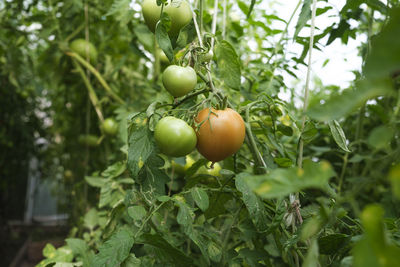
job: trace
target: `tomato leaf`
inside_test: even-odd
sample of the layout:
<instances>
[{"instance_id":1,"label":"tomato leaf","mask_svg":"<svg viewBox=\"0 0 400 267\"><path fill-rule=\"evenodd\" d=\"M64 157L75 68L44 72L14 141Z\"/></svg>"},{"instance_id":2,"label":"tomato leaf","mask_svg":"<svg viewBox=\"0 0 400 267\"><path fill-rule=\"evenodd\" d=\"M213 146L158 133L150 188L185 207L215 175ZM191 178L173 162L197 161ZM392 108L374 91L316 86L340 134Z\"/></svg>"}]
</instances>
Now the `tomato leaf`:
<instances>
[{"instance_id":1,"label":"tomato leaf","mask_svg":"<svg viewBox=\"0 0 400 267\"><path fill-rule=\"evenodd\" d=\"M140 171L138 177L138 182L140 185L142 192L150 197L156 198L159 196L165 195L165 184L169 181L169 177L166 175L165 171L159 168L164 167L164 160L160 156L153 152L146 161L143 167Z\"/></svg>"},{"instance_id":2,"label":"tomato leaf","mask_svg":"<svg viewBox=\"0 0 400 267\"><path fill-rule=\"evenodd\" d=\"M156 40L160 47L164 52L170 62L172 62L174 57L174 54L171 41L168 34L168 31L170 23L170 19L168 15L164 12L161 17L161 20L157 23L155 31Z\"/></svg>"},{"instance_id":3,"label":"tomato leaf","mask_svg":"<svg viewBox=\"0 0 400 267\"><path fill-rule=\"evenodd\" d=\"M218 66L220 69L220 77L224 80L225 84L233 89L240 90L241 80L240 59L236 53L234 48L228 41L222 41L216 45L216 53Z\"/></svg>"},{"instance_id":4,"label":"tomato leaf","mask_svg":"<svg viewBox=\"0 0 400 267\"><path fill-rule=\"evenodd\" d=\"M95 208L93 208L89 210L90 211L86 213L84 217L84 226L90 230L92 230L98 225L99 219L97 211Z\"/></svg>"},{"instance_id":5,"label":"tomato leaf","mask_svg":"<svg viewBox=\"0 0 400 267\"><path fill-rule=\"evenodd\" d=\"M166 258L169 262L173 262L175 266L191 266L193 265L193 261L190 257L186 256L183 252L172 245L165 239L161 236L157 234L151 235L153 234L143 234L138 241L138 243L142 243L150 245L154 247L158 248L161 253L160 254L165 261Z\"/></svg>"},{"instance_id":6,"label":"tomato leaf","mask_svg":"<svg viewBox=\"0 0 400 267\"><path fill-rule=\"evenodd\" d=\"M69 238L65 240L67 244L67 245L72 251L77 261L82 261L84 267L85 266L89 266L90 262L93 260L94 254L93 252L89 250L89 247L84 240L76 238Z\"/></svg>"},{"instance_id":7,"label":"tomato leaf","mask_svg":"<svg viewBox=\"0 0 400 267\"><path fill-rule=\"evenodd\" d=\"M141 264L141 260L138 258L137 258L132 252L122 264L121 267L138 267L142 266Z\"/></svg>"},{"instance_id":8,"label":"tomato leaf","mask_svg":"<svg viewBox=\"0 0 400 267\"><path fill-rule=\"evenodd\" d=\"M382 149L387 148L390 146L390 142L393 137L394 131L394 130L384 125L383 126L379 126L373 129L368 137L367 141L369 145L376 149Z\"/></svg>"},{"instance_id":9,"label":"tomato leaf","mask_svg":"<svg viewBox=\"0 0 400 267\"><path fill-rule=\"evenodd\" d=\"M139 163L140 161L145 162L155 149L155 146L153 141L153 137L150 131L145 127L140 127L129 136L129 142L128 140L129 145L128 152L128 159L127 163L129 168L134 178L139 172L140 168Z\"/></svg>"},{"instance_id":10,"label":"tomato leaf","mask_svg":"<svg viewBox=\"0 0 400 267\"><path fill-rule=\"evenodd\" d=\"M245 204L251 218L258 231L263 232L268 229L268 225L270 221L267 215L267 211L266 211L262 201L260 200L258 196L254 193L246 182L246 177L240 174L235 180L235 184L237 189L242 193L242 197L244 204Z\"/></svg>"},{"instance_id":11,"label":"tomato leaf","mask_svg":"<svg viewBox=\"0 0 400 267\"><path fill-rule=\"evenodd\" d=\"M301 9L297 23L295 29L295 31L293 39L297 39L296 38L301 30L306 24L307 22L311 17L311 4L312 0L304 0L303 5Z\"/></svg>"},{"instance_id":12,"label":"tomato leaf","mask_svg":"<svg viewBox=\"0 0 400 267\"><path fill-rule=\"evenodd\" d=\"M195 187L191 189L191 194L197 206L203 211L207 210L209 206L209 199L207 194L203 189L196 187Z\"/></svg>"},{"instance_id":13,"label":"tomato leaf","mask_svg":"<svg viewBox=\"0 0 400 267\"><path fill-rule=\"evenodd\" d=\"M328 122L331 132L331 133L336 143L343 151L347 152L351 152L348 148L346 143L346 139L345 134L342 128L339 123L335 120Z\"/></svg>"},{"instance_id":14,"label":"tomato leaf","mask_svg":"<svg viewBox=\"0 0 400 267\"><path fill-rule=\"evenodd\" d=\"M293 193L306 189L313 188L318 188L323 190L327 188L329 179L335 175L333 170L329 163L325 162L316 163L305 159L303 169L295 167L284 169L279 168L274 170L267 174L260 175L242 174L251 189L257 194L263 198L281 198Z\"/></svg>"},{"instance_id":15,"label":"tomato leaf","mask_svg":"<svg viewBox=\"0 0 400 267\"><path fill-rule=\"evenodd\" d=\"M389 77L396 71L400 70L400 38L397 37L400 36L400 8L392 10L391 14L391 18L388 23L383 29L381 33L374 37L371 42L371 52L367 58L365 62L364 72L366 77L370 82L375 80L384 78Z\"/></svg>"},{"instance_id":16,"label":"tomato leaf","mask_svg":"<svg viewBox=\"0 0 400 267\"><path fill-rule=\"evenodd\" d=\"M127 210L128 215L133 219L135 220L139 220L143 219L146 215L147 212L143 206L132 206L127 209Z\"/></svg>"},{"instance_id":17,"label":"tomato leaf","mask_svg":"<svg viewBox=\"0 0 400 267\"><path fill-rule=\"evenodd\" d=\"M129 255L131 249L133 245L134 241L132 232L128 228L124 228L119 231L113 234L110 239L108 239L105 243L100 246L98 255L96 254L91 265L100 267L115 266L119 266Z\"/></svg>"}]
</instances>

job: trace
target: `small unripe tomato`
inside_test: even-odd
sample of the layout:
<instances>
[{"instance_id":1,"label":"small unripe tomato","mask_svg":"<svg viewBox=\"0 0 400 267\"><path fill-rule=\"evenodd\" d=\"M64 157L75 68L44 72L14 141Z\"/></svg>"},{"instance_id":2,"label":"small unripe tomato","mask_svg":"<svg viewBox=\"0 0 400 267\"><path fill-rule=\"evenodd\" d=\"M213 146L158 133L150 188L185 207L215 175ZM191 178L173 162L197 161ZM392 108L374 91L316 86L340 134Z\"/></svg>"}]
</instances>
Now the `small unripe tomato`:
<instances>
[{"instance_id":1,"label":"small unripe tomato","mask_svg":"<svg viewBox=\"0 0 400 267\"><path fill-rule=\"evenodd\" d=\"M157 124L155 128L154 135L157 144L163 154L170 156L177 157L181 157L186 155L190 153L195 148L197 141L196 135L194 130L184 121L180 119L170 116L168 116L161 119Z\"/></svg>"},{"instance_id":2,"label":"small unripe tomato","mask_svg":"<svg viewBox=\"0 0 400 267\"><path fill-rule=\"evenodd\" d=\"M187 67L183 67L175 65L170 65L164 70L162 77L162 81L164 86L169 93L175 97L180 97L187 94L194 89L197 83L197 75L194 69L189 66Z\"/></svg>"},{"instance_id":3,"label":"small unripe tomato","mask_svg":"<svg viewBox=\"0 0 400 267\"><path fill-rule=\"evenodd\" d=\"M71 41L70 48L71 50L79 55L83 58L86 59L86 58L88 54L91 63L95 63L97 60L97 55L98 55L96 47L91 43L83 39L77 39L72 42Z\"/></svg>"},{"instance_id":4,"label":"small unripe tomato","mask_svg":"<svg viewBox=\"0 0 400 267\"><path fill-rule=\"evenodd\" d=\"M161 63L164 64L170 64L170 62L168 58L162 49L157 49L157 52Z\"/></svg>"},{"instance_id":5,"label":"small unripe tomato","mask_svg":"<svg viewBox=\"0 0 400 267\"><path fill-rule=\"evenodd\" d=\"M187 171L195 162L195 160L189 155L187 155L186 158L186 163L184 167L184 170Z\"/></svg>"},{"instance_id":6,"label":"small unripe tomato","mask_svg":"<svg viewBox=\"0 0 400 267\"><path fill-rule=\"evenodd\" d=\"M109 118L105 119L102 125L102 128L105 134L110 135L115 135L118 131L118 123L112 118Z\"/></svg>"},{"instance_id":7,"label":"small unripe tomato","mask_svg":"<svg viewBox=\"0 0 400 267\"><path fill-rule=\"evenodd\" d=\"M164 7L164 12L168 14L171 20L171 26L169 31L169 35L174 36L178 35L181 29L186 25L192 20L192 13L189 5L187 1L183 0L184 1L169 1ZM157 0L144 0L142 4L142 11L145 22L151 31L154 33L157 22L160 20L161 6L157 6Z\"/></svg>"},{"instance_id":8,"label":"small unripe tomato","mask_svg":"<svg viewBox=\"0 0 400 267\"><path fill-rule=\"evenodd\" d=\"M212 162L220 161L237 152L243 143L245 136L245 125L243 120L239 113L229 108L222 110L218 110L206 108L199 112L195 120L198 124L202 123L200 127L196 132L198 140L197 145L197 149L204 157Z\"/></svg>"},{"instance_id":9,"label":"small unripe tomato","mask_svg":"<svg viewBox=\"0 0 400 267\"><path fill-rule=\"evenodd\" d=\"M73 172L70 170L68 169L64 171L64 177L67 182L71 182L73 180L74 176Z\"/></svg>"},{"instance_id":10,"label":"small unripe tomato","mask_svg":"<svg viewBox=\"0 0 400 267\"><path fill-rule=\"evenodd\" d=\"M207 174L213 176L219 177L220 176L220 172L222 168L221 167L219 163L214 163L213 168L210 168L211 162L209 162L208 164L207 162L207 167L204 166L200 167L197 173L202 174Z\"/></svg>"},{"instance_id":11,"label":"small unripe tomato","mask_svg":"<svg viewBox=\"0 0 400 267\"><path fill-rule=\"evenodd\" d=\"M201 61L207 63L209 62L213 59L214 55L214 54L211 50L201 56Z\"/></svg>"},{"instance_id":12,"label":"small unripe tomato","mask_svg":"<svg viewBox=\"0 0 400 267\"><path fill-rule=\"evenodd\" d=\"M261 118L262 121L265 126L270 127L273 125L272 118L270 115L263 115Z\"/></svg>"},{"instance_id":13,"label":"small unripe tomato","mask_svg":"<svg viewBox=\"0 0 400 267\"><path fill-rule=\"evenodd\" d=\"M78 138L78 142L83 145L86 145L90 147L94 147L98 146L99 137L94 135L80 135Z\"/></svg>"},{"instance_id":14,"label":"small unripe tomato","mask_svg":"<svg viewBox=\"0 0 400 267\"><path fill-rule=\"evenodd\" d=\"M278 105L273 105L272 107L271 105L271 110L274 115L279 117L283 115L281 114L283 114L280 106Z\"/></svg>"}]
</instances>

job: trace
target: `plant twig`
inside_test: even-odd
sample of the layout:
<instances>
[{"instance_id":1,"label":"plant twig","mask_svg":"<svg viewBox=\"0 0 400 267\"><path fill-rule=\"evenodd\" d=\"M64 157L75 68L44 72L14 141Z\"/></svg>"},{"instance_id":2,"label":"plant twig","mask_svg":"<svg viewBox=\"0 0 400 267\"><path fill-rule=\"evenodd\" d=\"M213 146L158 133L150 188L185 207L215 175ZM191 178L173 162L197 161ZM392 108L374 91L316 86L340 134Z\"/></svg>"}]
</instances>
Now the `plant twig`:
<instances>
[{"instance_id":1,"label":"plant twig","mask_svg":"<svg viewBox=\"0 0 400 267\"><path fill-rule=\"evenodd\" d=\"M223 3L223 10L222 27L222 39L225 39L226 29L226 21L227 5L227 0L224 0Z\"/></svg>"},{"instance_id":2,"label":"plant twig","mask_svg":"<svg viewBox=\"0 0 400 267\"><path fill-rule=\"evenodd\" d=\"M125 101L124 101L114 92L112 90L105 80L103 78L99 72L89 63L77 54L73 52L66 52L67 55L73 58L74 58L80 63L88 69L89 69L92 74L97 78L100 83L104 88L109 95L115 100L121 104L125 105Z\"/></svg>"},{"instance_id":3,"label":"plant twig","mask_svg":"<svg viewBox=\"0 0 400 267\"><path fill-rule=\"evenodd\" d=\"M309 47L308 64L306 77L306 81L304 93L303 112L301 128L301 134L304 130L305 126L306 116L305 112L306 112L308 106L309 88L310 79L311 71L311 63L314 40L315 21L316 11L316 6L317 0L313 0L312 15L311 21L310 42ZM302 168L304 140L300 137L299 148L298 160L297 163L299 168Z\"/></svg>"},{"instance_id":4,"label":"plant twig","mask_svg":"<svg viewBox=\"0 0 400 267\"><path fill-rule=\"evenodd\" d=\"M218 8L218 0L214 0L214 12L213 16L212 27L211 32L212 30L211 46L210 50L213 51L215 40L216 26L217 22Z\"/></svg>"},{"instance_id":5,"label":"plant twig","mask_svg":"<svg viewBox=\"0 0 400 267\"><path fill-rule=\"evenodd\" d=\"M103 122L104 120L104 116L103 116L101 108L100 103L96 94L92 86L86 76L83 70L78 63L74 60L73 61L73 62L77 70L80 74L88 90L89 94L90 101L91 101L100 121Z\"/></svg>"}]
</instances>

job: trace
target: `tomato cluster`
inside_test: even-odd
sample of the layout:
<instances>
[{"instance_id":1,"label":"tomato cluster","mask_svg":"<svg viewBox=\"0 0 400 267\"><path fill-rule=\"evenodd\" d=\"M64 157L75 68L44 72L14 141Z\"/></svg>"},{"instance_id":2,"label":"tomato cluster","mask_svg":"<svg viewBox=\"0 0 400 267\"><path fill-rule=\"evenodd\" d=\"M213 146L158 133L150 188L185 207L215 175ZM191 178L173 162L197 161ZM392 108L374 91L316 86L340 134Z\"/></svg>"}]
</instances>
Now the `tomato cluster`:
<instances>
[{"instance_id":1,"label":"tomato cluster","mask_svg":"<svg viewBox=\"0 0 400 267\"><path fill-rule=\"evenodd\" d=\"M195 119L195 125L192 127L182 120L171 116L164 117L158 122L155 128L154 134L156 142L161 152L168 156L179 157L184 156L192 152L195 147L202 155L213 163L220 161L237 152L241 146L244 140L245 132L244 122L240 115L235 111L229 108L219 110L206 108L200 111ZM192 13L189 5L186 0L180 1L167 1L164 6L158 6L156 0L144 0L142 4L142 11L145 22L150 30L154 32L157 24L160 20L161 12L165 13L169 16L171 23L168 33L171 36L177 36L182 28L192 20ZM169 65L162 74L162 82L166 90L175 98L184 96L196 88L197 80L197 75L195 70L189 66ZM209 62L214 56L211 50L198 59L201 62ZM155 51L164 63L169 63L165 55L162 50Z\"/></svg>"},{"instance_id":2,"label":"tomato cluster","mask_svg":"<svg viewBox=\"0 0 400 267\"><path fill-rule=\"evenodd\" d=\"M187 1L183 0L183 1L168 1L163 10L169 16L171 21L171 25L168 33L172 36L177 36L182 28L189 23L192 19L192 13L189 5ZM158 21L160 20L161 6L158 6L156 0L144 0L142 4L142 11L145 22L151 31L154 32Z\"/></svg>"},{"instance_id":3,"label":"tomato cluster","mask_svg":"<svg viewBox=\"0 0 400 267\"><path fill-rule=\"evenodd\" d=\"M212 162L218 162L232 155L238 151L243 143L245 136L245 128L243 119L237 112L229 108L222 110L218 110L211 108L205 108L198 113L195 122L200 125L196 132L184 121L171 116L165 117L158 122L155 129L155 139L162 153L170 156L179 157L189 154L195 147L204 157Z\"/></svg>"}]
</instances>

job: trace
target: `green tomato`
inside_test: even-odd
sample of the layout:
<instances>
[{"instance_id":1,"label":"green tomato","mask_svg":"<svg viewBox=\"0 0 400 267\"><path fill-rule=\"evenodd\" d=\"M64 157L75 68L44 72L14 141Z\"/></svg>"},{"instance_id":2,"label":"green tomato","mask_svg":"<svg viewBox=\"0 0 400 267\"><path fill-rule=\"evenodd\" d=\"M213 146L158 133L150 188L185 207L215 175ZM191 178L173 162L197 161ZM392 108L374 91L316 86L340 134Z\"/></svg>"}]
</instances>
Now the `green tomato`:
<instances>
[{"instance_id":1,"label":"green tomato","mask_svg":"<svg viewBox=\"0 0 400 267\"><path fill-rule=\"evenodd\" d=\"M162 80L164 86L169 93L175 97L180 97L187 94L194 89L197 83L197 77L196 73L193 68L189 67L183 67L175 65L169 65L163 73Z\"/></svg>"},{"instance_id":2,"label":"green tomato","mask_svg":"<svg viewBox=\"0 0 400 267\"><path fill-rule=\"evenodd\" d=\"M265 126L270 127L273 125L272 118L270 115L265 115L261 116L261 119Z\"/></svg>"},{"instance_id":3,"label":"green tomato","mask_svg":"<svg viewBox=\"0 0 400 267\"><path fill-rule=\"evenodd\" d=\"M197 142L197 138L194 130L184 121L171 116L168 116L161 119L157 124L155 128L154 135L157 144L163 154L170 156L177 157L181 157L186 155L193 151L195 147Z\"/></svg>"},{"instance_id":4,"label":"green tomato","mask_svg":"<svg viewBox=\"0 0 400 267\"><path fill-rule=\"evenodd\" d=\"M72 171L68 169L64 171L64 177L67 182L69 182L73 181L74 175Z\"/></svg>"},{"instance_id":5,"label":"green tomato","mask_svg":"<svg viewBox=\"0 0 400 267\"><path fill-rule=\"evenodd\" d=\"M213 59L214 55L214 54L211 50L201 56L201 61L205 63L211 62L210 61Z\"/></svg>"},{"instance_id":6,"label":"green tomato","mask_svg":"<svg viewBox=\"0 0 400 267\"><path fill-rule=\"evenodd\" d=\"M271 110L274 115L278 117L282 116L283 112L282 114L282 110L280 106L280 105L273 104L275 105L271 106Z\"/></svg>"},{"instance_id":7,"label":"green tomato","mask_svg":"<svg viewBox=\"0 0 400 267\"><path fill-rule=\"evenodd\" d=\"M207 164L207 168L204 166L200 167L197 173L200 174L207 174L213 176L219 177L220 176L220 172L222 168L221 167L219 163L215 163L212 169L210 168L211 162L208 162Z\"/></svg>"},{"instance_id":8,"label":"green tomato","mask_svg":"<svg viewBox=\"0 0 400 267\"><path fill-rule=\"evenodd\" d=\"M170 64L170 62L168 58L162 49L157 49L157 52L161 63L164 64Z\"/></svg>"},{"instance_id":9,"label":"green tomato","mask_svg":"<svg viewBox=\"0 0 400 267\"><path fill-rule=\"evenodd\" d=\"M75 39L70 45L70 49L85 59L86 59L87 51L91 63L95 63L97 61L97 57L98 55L96 47L91 43L83 39Z\"/></svg>"},{"instance_id":10,"label":"green tomato","mask_svg":"<svg viewBox=\"0 0 400 267\"><path fill-rule=\"evenodd\" d=\"M98 144L99 137L92 135L80 135L78 138L78 142L83 145L86 145L90 147L94 147L98 146L99 142Z\"/></svg>"},{"instance_id":11,"label":"green tomato","mask_svg":"<svg viewBox=\"0 0 400 267\"><path fill-rule=\"evenodd\" d=\"M189 23L192 19L192 13L189 5L187 1L183 0L184 1L173 1L171 4L171 1L168 1L167 5L164 6L164 12L168 14L171 20L171 26L169 31L169 35L173 36L177 36L182 28ZM142 11L145 22L151 31L154 33L157 22L160 20L161 6L157 6L157 0L144 0L142 4Z\"/></svg>"},{"instance_id":12,"label":"green tomato","mask_svg":"<svg viewBox=\"0 0 400 267\"><path fill-rule=\"evenodd\" d=\"M186 163L184 167L184 170L187 171L195 162L195 160L189 155L187 156L186 157Z\"/></svg>"},{"instance_id":13,"label":"green tomato","mask_svg":"<svg viewBox=\"0 0 400 267\"><path fill-rule=\"evenodd\" d=\"M180 164L176 162L173 159L171 162L173 168L175 173L181 176L184 176L186 172L195 162L195 161L190 155L186 155L185 160L185 165Z\"/></svg>"},{"instance_id":14,"label":"green tomato","mask_svg":"<svg viewBox=\"0 0 400 267\"><path fill-rule=\"evenodd\" d=\"M115 135L118 131L118 123L112 118L109 118L105 119L102 125L102 128L105 134L110 135Z\"/></svg>"}]
</instances>

